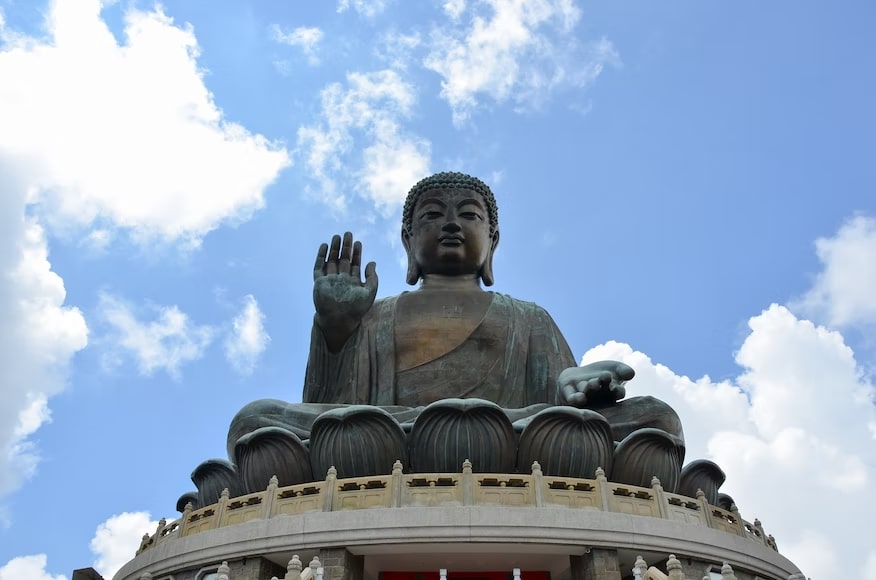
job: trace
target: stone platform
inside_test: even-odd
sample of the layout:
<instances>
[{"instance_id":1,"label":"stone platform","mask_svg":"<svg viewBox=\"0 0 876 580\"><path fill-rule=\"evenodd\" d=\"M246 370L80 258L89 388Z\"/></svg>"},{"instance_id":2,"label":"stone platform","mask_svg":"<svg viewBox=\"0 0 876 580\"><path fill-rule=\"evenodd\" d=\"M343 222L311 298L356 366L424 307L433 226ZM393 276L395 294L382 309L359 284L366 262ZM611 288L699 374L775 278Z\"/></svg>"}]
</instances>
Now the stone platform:
<instances>
[{"instance_id":1,"label":"stone platform","mask_svg":"<svg viewBox=\"0 0 876 580\"><path fill-rule=\"evenodd\" d=\"M451 569L473 571L522 569L547 572L552 580L620 580L633 577L631 571L637 555L656 563L675 553L695 580L730 562L738 580L786 580L800 571L779 553L758 522L745 522L737 513L709 505L702 493L695 498L666 493L657 480L648 488L608 482L599 469L594 480L545 476L535 463L531 474L475 474L467 462L462 473L405 474L397 463L391 475L338 480L331 469L325 481L280 488L274 479L263 492L232 498L224 494L216 504L196 510L188 509L178 521L162 522L154 535L145 537L136 557L119 571L114 580L141 580L147 572L155 580L198 580L224 560L236 570L233 580L270 580L272 574L282 578L293 554L305 562L317 555L326 566L324 580L378 580L382 572Z\"/></svg>"}]
</instances>

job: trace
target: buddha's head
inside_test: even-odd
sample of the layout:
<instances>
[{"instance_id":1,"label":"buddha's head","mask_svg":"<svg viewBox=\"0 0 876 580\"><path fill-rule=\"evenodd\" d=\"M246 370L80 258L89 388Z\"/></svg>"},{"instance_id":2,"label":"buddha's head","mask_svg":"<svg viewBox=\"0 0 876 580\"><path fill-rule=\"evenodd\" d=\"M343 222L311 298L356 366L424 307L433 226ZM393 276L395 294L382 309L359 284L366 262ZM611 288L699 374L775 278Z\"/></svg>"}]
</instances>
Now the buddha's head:
<instances>
[{"instance_id":1,"label":"buddha's head","mask_svg":"<svg viewBox=\"0 0 876 580\"><path fill-rule=\"evenodd\" d=\"M489 187L477 178L457 172L445 172L433 175L418 182L408 193L403 210L402 241L408 255L408 267L406 279L409 284L416 284L420 278L433 274L448 276L478 276L487 287L493 285L492 259L499 240L498 217L496 201Z\"/></svg>"}]
</instances>

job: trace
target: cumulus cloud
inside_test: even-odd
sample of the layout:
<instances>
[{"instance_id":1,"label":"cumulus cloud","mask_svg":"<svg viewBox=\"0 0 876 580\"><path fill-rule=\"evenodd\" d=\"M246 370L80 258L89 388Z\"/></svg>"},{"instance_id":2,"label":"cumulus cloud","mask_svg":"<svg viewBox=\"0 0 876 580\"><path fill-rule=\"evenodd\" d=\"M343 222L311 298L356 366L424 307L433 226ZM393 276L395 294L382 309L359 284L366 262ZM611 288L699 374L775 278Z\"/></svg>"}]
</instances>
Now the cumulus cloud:
<instances>
[{"instance_id":1,"label":"cumulus cloud","mask_svg":"<svg viewBox=\"0 0 876 580\"><path fill-rule=\"evenodd\" d=\"M734 381L714 382L707 376L695 381L678 375L625 344L610 342L593 349L583 356L584 363L607 358L628 362L638 373L627 387L628 395L650 394L669 402L682 418L688 449L687 460L706 458L716 461L728 475L724 490L732 494L746 519L761 518L768 532L776 536L781 551L812 577L853 577L874 547L867 523L876 517L876 509L859 498L874 484L873 445L867 425L874 420L873 387L840 334L796 317L784 306L774 305L748 321L750 332L735 358L742 370ZM859 516L853 521L836 519L835 513L854 513ZM858 558L838 557L842 552Z\"/></svg>"},{"instance_id":2,"label":"cumulus cloud","mask_svg":"<svg viewBox=\"0 0 876 580\"><path fill-rule=\"evenodd\" d=\"M0 385L4 398L0 410L0 495L11 493L35 472L39 457L35 444L28 439L50 416L47 406L48 398L64 389L69 362L74 354L86 346L89 332L80 310L65 305L66 294L63 282L51 269L44 231L34 220L26 218L21 212L23 192L3 171L3 162L0 158L0 182L14 186L0 198L0 316L0 365L3 369Z\"/></svg>"},{"instance_id":3,"label":"cumulus cloud","mask_svg":"<svg viewBox=\"0 0 876 580\"><path fill-rule=\"evenodd\" d=\"M368 18L372 18L383 12L392 0L339 0L337 10L339 14L351 9L359 14Z\"/></svg>"},{"instance_id":4,"label":"cumulus cloud","mask_svg":"<svg viewBox=\"0 0 876 580\"><path fill-rule=\"evenodd\" d=\"M322 119L317 125L300 127L298 131L299 152L310 175L317 185L315 196L337 210L344 210L349 200L347 188L374 204L376 208L387 215L402 205L408 187L429 172L430 143L403 130L401 122L410 116L416 100L414 89L396 71L388 69L369 73L349 73L345 85L334 82L321 91ZM353 158L353 151L361 152L358 159ZM348 182L346 175L354 176Z\"/></svg>"},{"instance_id":5,"label":"cumulus cloud","mask_svg":"<svg viewBox=\"0 0 876 580\"><path fill-rule=\"evenodd\" d=\"M224 346L227 360L238 373L246 375L252 373L260 355L267 347L270 341L270 337L264 327L264 315L260 309L256 300L252 295L247 295L242 311L232 320L232 330L226 338Z\"/></svg>"},{"instance_id":6,"label":"cumulus cloud","mask_svg":"<svg viewBox=\"0 0 876 580\"><path fill-rule=\"evenodd\" d=\"M6 79L0 99L0 153L13 154L27 164L26 184L30 203L39 204L42 216L55 222L87 228L111 226L128 230L138 239L184 240L192 245L221 223L243 221L264 204L263 191L289 162L286 150L224 118L203 81L203 72L197 65L198 46L191 26L178 26L158 8L149 12L131 9L125 13L125 43L120 45L100 16L101 1L54 0L47 15L48 40L20 36L7 41L0 55L0 78Z\"/></svg>"},{"instance_id":7,"label":"cumulus cloud","mask_svg":"<svg viewBox=\"0 0 876 580\"><path fill-rule=\"evenodd\" d=\"M112 578L122 566L133 558L144 534L149 533L154 533L159 521L152 520L148 512L125 512L111 517L97 526L95 534L90 543L90 548L95 557L93 567L105 578Z\"/></svg>"},{"instance_id":8,"label":"cumulus cloud","mask_svg":"<svg viewBox=\"0 0 876 580\"><path fill-rule=\"evenodd\" d=\"M468 9L469 21L468 26L460 26L458 20L467 8L466 3L458 1L448 1L443 7L453 22L436 28L431 35L431 49L424 62L425 67L441 75L441 95L450 104L455 125L464 124L478 106L482 97L487 97L500 104L510 100L520 110L538 107L556 90L564 88L583 88L600 75L605 65L619 63L619 57L612 44L606 38L587 46L582 46L575 37L574 30L580 18L580 11L571 0L479 0Z\"/></svg>"},{"instance_id":9,"label":"cumulus cloud","mask_svg":"<svg viewBox=\"0 0 876 580\"><path fill-rule=\"evenodd\" d=\"M876 267L876 217L858 216L845 223L834 237L818 239L815 244L818 257L824 266L812 288L795 306L808 314L840 327L856 324L869 325L876 323Z\"/></svg>"},{"instance_id":10,"label":"cumulus cloud","mask_svg":"<svg viewBox=\"0 0 876 580\"><path fill-rule=\"evenodd\" d=\"M109 246L116 232L128 232L139 242L158 240L196 246L204 235L223 223L242 221L263 204L263 191L290 161L284 148L225 119L203 82L203 71L197 66L198 46L191 27L175 25L159 8L149 12L131 8L125 13L123 45L118 42L101 18L100 0L53 0L46 9L45 36L32 37L4 25L0 26L0 78L4 79L0 99L0 296L0 365L4 369L0 383L5 399L0 408L0 496L15 490L35 468L39 453L27 439L49 416L46 401L64 388L71 357L88 343L88 330L80 310L67 305L63 280L51 269L45 226L49 224L58 232L82 231L85 244L98 250Z\"/></svg>"},{"instance_id":11,"label":"cumulus cloud","mask_svg":"<svg viewBox=\"0 0 876 580\"><path fill-rule=\"evenodd\" d=\"M117 297L105 293L100 296L98 309L102 317L112 330L106 340L110 350L109 357L132 356L136 361L142 375L151 375L157 370L163 370L177 380L180 376L180 369L184 364L201 358L215 335L215 329L208 325L193 324L187 315L176 306L149 306L152 315L150 320L140 320L133 307ZM113 359L108 357L107 362L112 363Z\"/></svg>"},{"instance_id":12,"label":"cumulus cloud","mask_svg":"<svg viewBox=\"0 0 876 580\"><path fill-rule=\"evenodd\" d=\"M321 29L314 27L298 27L291 30L284 31L283 28L276 24L272 26L272 35L275 41L287 45L300 47L307 58L307 62L312 66L317 66L320 62L317 52L317 47L323 37L323 33Z\"/></svg>"},{"instance_id":13,"label":"cumulus cloud","mask_svg":"<svg viewBox=\"0 0 876 580\"><path fill-rule=\"evenodd\" d=\"M47 557L45 554L32 555L17 557L12 559L0 568L0 580L68 580L64 574L54 575L46 571Z\"/></svg>"}]
</instances>

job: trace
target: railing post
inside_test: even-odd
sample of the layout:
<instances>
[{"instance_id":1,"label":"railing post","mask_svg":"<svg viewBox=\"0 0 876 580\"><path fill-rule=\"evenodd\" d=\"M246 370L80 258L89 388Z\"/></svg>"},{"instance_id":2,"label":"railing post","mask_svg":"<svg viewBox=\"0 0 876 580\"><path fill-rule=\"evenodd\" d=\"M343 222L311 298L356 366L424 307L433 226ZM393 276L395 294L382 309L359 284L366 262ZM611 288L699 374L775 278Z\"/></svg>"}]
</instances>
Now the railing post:
<instances>
[{"instance_id":1,"label":"railing post","mask_svg":"<svg viewBox=\"0 0 876 580\"><path fill-rule=\"evenodd\" d=\"M658 505L658 511L662 519L669 519L669 514L667 501L660 480L656 476L652 476L651 485L652 490L655 496L655 500Z\"/></svg>"},{"instance_id":2,"label":"railing post","mask_svg":"<svg viewBox=\"0 0 876 580\"><path fill-rule=\"evenodd\" d=\"M183 537L186 535L190 517L192 512L194 508L192 502L187 502L184 508L181 519L179 537Z\"/></svg>"},{"instance_id":3,"label":"railing post","mask_svg":"<svg viewBox=\"0 0 876 580\"><path fill-rule=\"evenodd\" d=\"M217 580L231 580L230 575L230 568L228 565L227 561L223 561L217 570Z\"/></svg>"},{"instance_id":4,"label":"railing post","mask_svg":"<svg viewBox=\"0 0 876 580\"><path fill-rule=\"evenodd\" d=\"M263 515L264 519L268 519L273 516L273 509L276 498L279 485L278 477L274 474L270 479L267 487L265 491L263 510Z\"/></svg>"},{"instance_id":5,"label":"railing post","mask_svg":"<svg viewBox=\"0 0 876 580\"><path fill-rule=\"evenodd\" d=\"M760 539L764 545L769 546L767 539L766 534L759 519L755 517L754 524L753 524L759 535Z\"/></svg>"},{"instance_id":6,"label":"railing post","mask_svg":"<svg viewBox=\"0 0 876 580\"><path fill-rule=\"evenodd\" d=\"M710 506L708 502L702 489L698 488L696 492L696 497L697 501L705 516L706 524L709 528L714 528L713 524L710 510Z\"/></svg>"},{"instance_id":7,"label":"railing post","mask_svg":"<svg viewBox=\"0 0 876 580\"><path fill-rule=\"evenodd\" d=\"M531 467L531 472L533 479L534 493L535 503L536 507L544 507L544 480L542 471L540 465L537 461L534 461Z\"/></svg>"},{"instance_id":8,"label":"railing post","mask_svg":"<svg viewBox=\"0 0 876 580\"><path fill-rule=\"evenodd\" d=\"M222 518L230 499L230 492L228 488L224 488L221 493L217 505L215 516L215 523L213 527L216 528L220 527L222 524Z\"/></svg>"},{"instance_id":9,"label":"railing post","mask_svg":"<svg viewBox=\"0 0 876 580\"><path fill-rule=\"evenodd\" d=\"M736 520L738 529L738 534L743 537L748 537L745 529L745 524L739 512L738 508L735 503L733 503L730 510Z\"/></svg>"},{"instance_id":10,"label":"railing post","mask_svg":"<svg viewBox=\"0 0 876 580\"><path fill-rule=\"evenodd\" d=\"M469 506L474 504L474 479L471 460L467 459L463 461L462 483L463 481L463 505Z\"/></svg>"},{"instance_id":11,"label":"railing post","mask_svg":"<svg viewBox=\"0 0 876 580\"><path fill-rule=\"evenodd\" d=\"M671 554L667 562L667 572L668 580L685 580L685 578L681 564L674 554Z\"/></svg>"},{"instance_id":12,"label":"railing post","mask_svg":"<svg viewBox=\"0 0 876 580\"><path fill-rule=\"evenodd\" d=\"M634 580L644 580L644 578L648 568L647 562L643 559L641 555L638 555L632 569Z\"/></svg>"},{"instance_id":13,"label":"railing post","mask_svg":"<svg viewBox=\"0 0 876 580\"><path fill-rule=\"evenodd\" d=\"M392 467L391 490L391 507L402 507L403 486L404 484L403 477L403 465L400 460L396 460Z\"/></svg>"},{"instance_id":14,"label":"railing post","mask_svg":"<svg viewBox=\"0 0 876 580\"><path fill-rule=\"evenodd\" d=\"M284 577L284 580L300 580L301 573L302 567L302 562L297 554L292 556L292 558L287 565L287 571Z\"/></svg>"},{"instance_id":15,"label":"railing post","mask_svg":"<svg viewBox=\"0 0 876 580\"><path fill-rule=\"evenodd\" d=\"M598 467L596 470L595 475L602 503L602 511L610 511L610 501L608 493L607 479L604 471L602 467Z\"/></svg>"},{"instance_id":16,"label":"railing post","mask_svg":"<svg viewBox=\"0 0 876 580\"><path fill-rule=\"evenodd\" d=\"M323 512L333 511L333 502L337 478L337 469L332 465L327 472L324 488L324 493Z\"/></svg>"}]
</instances>

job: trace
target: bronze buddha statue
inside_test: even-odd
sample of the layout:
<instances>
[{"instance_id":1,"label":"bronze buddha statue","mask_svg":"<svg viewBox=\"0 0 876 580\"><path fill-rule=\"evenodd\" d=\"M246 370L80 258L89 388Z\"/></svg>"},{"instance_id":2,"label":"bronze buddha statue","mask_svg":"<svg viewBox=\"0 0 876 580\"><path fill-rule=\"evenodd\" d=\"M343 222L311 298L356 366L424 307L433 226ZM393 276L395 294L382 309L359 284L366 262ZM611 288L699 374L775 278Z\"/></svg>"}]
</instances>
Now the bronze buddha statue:
<instances>
[{"instance_id":1,"label":"bronze buddha statue","mask_svg":"<svg viewBox=\"0 0 876 580\"><path fill-rule=\"evenodd\" d=\"M408 469L420 472L456 471L467 457L482 472L528 471L536 459L546 474L592 478L596 467L602 467L611 480L646 486L656 474L669 492L677 488L684 455L683 431L677 414L668 405L650 396L625 399L624 383L635 376L632 367L610 360L578 367L569 346L549 314L538 305L482 289L494 283L492 260L499 241L498 213L494 194L481 180L459 173L440 173L421 180L410 190L403 210L402 241L408 257L407 282L418 289L377 300L378 279L374 262L366 264L362 281L362 245L349 232L320 246L314 268L314 322L301 404L264 399L247 405L233 418L228 437L229 464L223 465L221 477L238 479L247 491L261 490L275 474L283 486L323 477L328 466L336 465L339 477L389 473L396 458Z\"/></svg>"}]
</instances>

